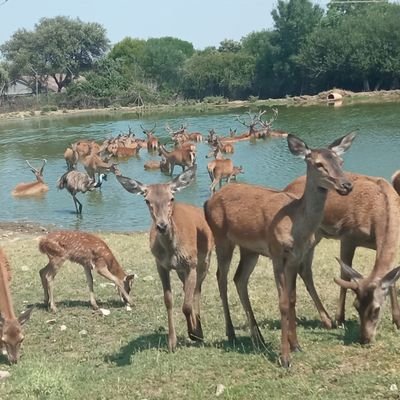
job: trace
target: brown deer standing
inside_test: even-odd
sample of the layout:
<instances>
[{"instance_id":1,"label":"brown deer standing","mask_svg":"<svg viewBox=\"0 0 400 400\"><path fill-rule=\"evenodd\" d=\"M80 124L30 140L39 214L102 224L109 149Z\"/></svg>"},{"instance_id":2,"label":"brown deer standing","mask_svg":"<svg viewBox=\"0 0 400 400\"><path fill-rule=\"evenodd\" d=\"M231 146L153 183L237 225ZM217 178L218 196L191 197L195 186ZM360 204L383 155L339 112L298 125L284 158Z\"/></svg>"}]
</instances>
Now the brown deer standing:
<instances>
[{"instance_id":1,"label":"brown deer standing","mask_svg":"<svg viewBox=\"0 0 400 400\"><path fill-rule=\"evenodd\" d=\"M391 178L392 184L397 193L400 195L400 170L394 173Z\"/></svg>"},{"instance_id":2,"label":"brown deer standing","mask_svg":"<svg viewBox=\"0 0 400 400\"><path fill-rule=\"evenodd\" d=\"M158 139L154 136L154 132L156 128L156 124L153 125L155 126L151 129L145 129L141 124L140 126L143 132L147 137L147 148L149 152L151 151L155 151L158 149L159 145Z\"/></svg>"},{"instance_id":3,"label":"brown deer standing","mask_svg":"<svg viewBox=\"0 0 400 400\"><path fill-rule=\"evenodd\" d=\"M311 149L300 139L293 135L288 135L288 146L292 153L303 158L307 164L307 183L303 196L299 199L290 193L258 186L241 184L227 185L209 199L204 205L206 218L215 237L218 266L217 275L219 288L225 315L226 331L229 339L234 339L235 335L229 309L227 294L227 277L235 245L240 246L240 260L234 279L239 296L249 322L252 337L256 343L263 343L263 339L254 315L248 295L248 281L260 255L271 257L279 298L279 305L281 316L281 352L280 361L282 366L290 367L289 352L300 349L296 332L296 278L303 265L304 257L315 245L315 234L323 217L323 212L328 190L335 190L342 195L347 195L352 189L352 184L344 175L341 167L342 161L340 157L351 145L356 134L352 133L341 138L332 143L329 148Z\"/></svg>"},{"instance_id":4,"label":"brown deer standing","mask_svg":"<svg viewBox=\"0 0 400 400\"><path fill-rule=\"evenodd\" d=\"M182 310L186 317L189 337L193 340L203 340L203 335L200 316L200 305L201 287L208 270L213 243L212 234L201 209L188 204L174 202L174 193L186 187L195 179L195 166L187 170L170 182L165 184L158 184L146 185L127 177L117 176L118 181L128 192L143 195L148 206L153 222L150 232L150 248L155 258L158 272L163 286L165 304L167 309L168 321L168 347L170 351L175 351L177 340L173 317L173 302L170 279L170 270L175 269L184 286L184 300Z\"/></svg>"},{"instance_id":5,"label":"brown deer standing","mask_svg":"<svg viewBox=\"0 0 400 400\"><path fill-rule=\"evenodd\" d=\"M63 264L67 260L82 265L85 271L88 286L90 293L90 303L96 311L98 307L94 294L92 270L94 270L103 277L113 282L116 286L122 301L126 304L132 304L129 294L135 275L130 275L126 274L114 256L111 250L103 240L93 234L77 231L55 231L41 238L39 242L39 248L40 252L47 255L49 259L48 264L40 270L40 275L42 284L44 291L44 301L51 311L55 312L57 310L54 302L53 294L54 278Z\"/></svg>"},{"instance_id":6,"label":"brown deer standing","mask_svg":"<svg viewBox=\"0 0 400 400\"><path fill-rule=\"evenodd\" d=\"M316 236L317 243L323 238L340 239L341 278L335 281L341 286L339 300L335 318L339 324L343 324L345 320L345 307L346 289L353 289L357 299L355 303L360 319L360 341L367 344L374 339L385 297L389 290L392 307L393 322L400 328L400 311L395 287L391 286L399 276L392 269L396 264L397 254L400 242L400 199L389 183L382 178L378 178L351 173L344 174L353 184L353 189L344 202L334 190L328 193L322 222ZM365 278L351 268L354 255L357 247L364 247L376 250L375 262L371 273ZM306 257L306 266L300 273L317 307L324 325L328 328L332 326L331 319L322 306L315 288L311 273L311 265L313 258L313 250ZM307 178L303 176L298 178L287 186L284 190L300 197L304 191Z\"/></svg>"},{"instance_id":7,"label":"brown deer standing","mask_svg":"<svg viewBox=\"0 0 400 400\"><path fill-rule=\"evenodd\" d=\"M44 181L43 177L43 173L44 167L47 162L44 158L43 163L41 168L39 170L31 166L31 165L26 159L26 162L35 176L37 180L35 182L25 183L20 183L13 189L12 194L14 197L35 196L39 196L45 194L49 190L48 186Z\"/></svg>"},{"instance_id":8,"label":"brown deer standing","mask_svg":"<svg viewBox=\"0 0 400 400\"><path fill-rule=\"evenodd\" d=\"M195 152L190 149L183 148L175 149L171 151L166 150L165 146L161 145L159 147L159 155L165 158L170 167L170 174L172 177L175 165L181 166L183 171L187 168L191 167L194 165L196 158Z\"/></svg>"},{"instance_id":9,"label":"brown deer standing","mask_svg":"<svg viewBox=\"0 0 400 400\"><path fill-rule=\"evenodd\" d=\"M11 273L9 263L3 250L0 247L0 313L0 331L1 345L6 347L7 356L10 363L17 363L20 357L20 353L21 345L24 339L24 335L22 327L30 318L33 308L28 309L17 318L14 313L11 295L9 286L9 282L11 278Z\"/></svg>"},{"instance_id":10,"label":"brown deer standing","mask_svg":"<svg viewBox=\"0 0 400 400\"><path fill-rule=\"evenodd\" d=\"M209 158L214 155L215 159L207 164L207 170L209 175L212 182L210 186L210 191L215 192L218 183L220 188L222 185L222 180L226 179L229 183L233 176L236 176L233 163L231 159L225 159L222 154L219 146L216 146L205 158Z\"/></svg>"}]
</instances>

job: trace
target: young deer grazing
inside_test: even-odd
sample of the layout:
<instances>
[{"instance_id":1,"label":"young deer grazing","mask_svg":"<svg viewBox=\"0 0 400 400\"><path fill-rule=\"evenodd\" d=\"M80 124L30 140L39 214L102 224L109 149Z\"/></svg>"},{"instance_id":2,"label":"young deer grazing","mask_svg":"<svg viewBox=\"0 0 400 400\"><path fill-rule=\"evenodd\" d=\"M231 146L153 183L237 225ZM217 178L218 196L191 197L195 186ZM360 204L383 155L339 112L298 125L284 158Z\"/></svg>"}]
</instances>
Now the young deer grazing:
<instances>
[{"instance_id":1,"label":"young deer grazing","mask_svg":"<svg viewBox=\"0 0 400 400\"><path fill-rule=\"evenodd\" d=\"M3 250L0 247L0 313L0 330L1 346L5 346L7 353L8 359L10 363L17 363L20 357L20 353L21 345L24 339L24 335L22 327L30 318L33 308L28 309L17 318L14 313L9 285L11 271L8 261Z\"/></svg>"},{"instance_id":2,"label":"young deer grazing","mask_svg":"<svg viewBox=\"0 0 400 400\"><path fill-rule=\"evenodd\" d=\"M114 256L111 250L103 240L93 234L77 231L55 231L41 238L39 242L39 248L40 252L47 255L49 259L48 264L40 270L40 275L42 284L44 291L44 301L48 306L51 311L55 312L56 308L53 297L53 292L54 278L63 264L67 260L82 265L85 271L88 286L90 293L90 303L96 311L98 306L94 296L92 270L94 270L100 275L114 283L116 286L122 301L126 304L133 305L129 296L135 275L130 275L126 274Z\"/></svg>"},{"instance_id":3,"label":"young deer grazing","mask_svg":"<svg viewBox=\"0 0 400 400\"><path fill-rule=\"evenodd\" d=\"M175 351L177 341L173 317L173 301L170 280L170 271L175 269L184 286L184 300L182 310L186 317L189 337L193 340L203 340L203 335L200 317L200 299L202 283L208 271L211 252L214 244L212 234L201 209L188 204L174 202L174 193L186 187L195 179L195 166L187 170L170 182L165 184L159 184L145 185L133 179L117 175L118 180L128 192L143 195L148 206L153 222L150 232L150 248L155 258L158 272L163 286L165 305L167 309L168 321L168 347L170 351Z\"/></svg>"},{"instance_id":4,"label":"young deer grazing","mask_svg":"<svg viewBox=\"0 0 400 400\"><path fill-rule=\"evenodd\" d=\"M400 329L400 310L397 298L396 288L390 285L399 277L394 270L390 271L395 267L400 243L400 218L399 197L391 185L385 179L350 173L344 174L353 184L353 189L344 202L334 190L328 193L322 222L315 237L318 243L322 238L340 239L341 278L335 281L341 286L339 301L335 318L338 324L343 324L345 320L345 307L346 289L352 289L356 297L355 305L360 316L360 342L369 343L374 339L385 297L389 292L392 305L392 317L395 325ZM351 268L354 255L357 247L364 247L376 250L375 262L369 275L365 278ZM332 322L322 305L314 286L312 275L306 272L311 270L311 265L313 258L313 250L306 258L305 266L300 273L315 303L324 324L328 328L332 327ZM291 183L284 189L300 198L304 191L306 179L303 175Z\"/></svg>"},{"instance_id":5,"label":"young deer grazing","mask_svg":"<svg viewBox=\"0 0 400 400\"><path fill-rule=\"evenodd\" d=\"M340 155L350 147L355 135L349 134L335 141L327 148L311 149L300 139L293 135L288 136L288 145L292 154L302 157L307 163L307 183L303 196L299 199L289 193L263 187L243 184L227 185L209 199L204 205L206 218L215 237L218 268L217 273L218 283L224 311L227 337L233 341L235 335L229 309L227 294L227 277L235 245L240 246L240 260L234 279L241 302L249 321L252 337L256 343L264 342L255 318L248 295L248 281L260 255L271 257L278 291L281 320L281 366L290 367L289 352L300 349L296 332L296 278L303 265L304 257L315 246L315 234L323 217L323 212L328 190L335 190L342 195L347 195L352 189L352 184L345 176L341 168L342 162Z\"/></svg>"},{"instance_id":6,"label":"young deer grazing","mask_svg":"<svg viewBox=\"0 0 400 400\"><path fill-rule=\"evenodd\" d=\"M48 185L44 182L43 177L43 173L44 167L47 162L44 158L43 163L41 168L39 170L31 166L31 164L26 159L26 162L31 170L34 174L37 180L35 182L25 183L21 183L16 186L12 192L12 195L16 197L33 196L43 195L45 193L49 190Z\"/></svg>"}]
</instances>

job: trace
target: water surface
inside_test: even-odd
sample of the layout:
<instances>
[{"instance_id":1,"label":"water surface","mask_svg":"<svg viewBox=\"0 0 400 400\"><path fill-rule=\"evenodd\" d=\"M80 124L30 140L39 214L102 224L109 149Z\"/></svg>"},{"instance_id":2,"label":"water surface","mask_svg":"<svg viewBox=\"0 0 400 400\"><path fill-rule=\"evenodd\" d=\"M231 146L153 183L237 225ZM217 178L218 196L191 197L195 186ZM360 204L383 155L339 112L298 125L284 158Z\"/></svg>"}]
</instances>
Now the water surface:
<instances>
[{"instance_id":1,"label":"water surface","mask_svg":"<svg viewBox=\"0 0 400 400\"><path fill-rule=\"evenodd\" d=\"M121 187L112 174L101 190L77 195L83 205L83 217L77 217L72 199L66 190L60 191L56 190L56 181L66 170L63 152L70 143L86 138L100 142L108 137L124 133L131 127L138 137L143 137L140 126L150 127L157 123L156 135L165 142L169 139L164 127L167 122L173 128L187 122L190 131L201 131L205 136L212 127L221 135L228 135L230 128L237 128L237 132L243 132L245 128L234 119L237 114L246 110L236 111L219 114L196 114L177 116L157 116L138 118L135 114L91 116L72 116L4 122L0 123L0 160L1 180L0 203L2 207L0 221L29 221L56 225L63 228L96 231L146 231L150 225L150 217L142 197L130 194ZM344 157L346 170L390 179L393 172L400 168L400 120L398 103L387 103L376 105L354 105L339 107L317 106L279 108L279 117L273 127L284 129L301 137L311 148L325 145L352 130L358 129L359 133L352 147ZM259 140L255 143L245 142L237 143L232 157L235 165L243 165L246 174L238 176L239 181L281 188L300 175L305 174L305 162L290 154L285 139ZM198 170L196 182L192 186L177 194L177 199L201 206L208 197L210 181L207 173L205 156L211 149L204 143L198 145ZM16 199L11 196L11 192L17 183L34 181L34 177L24 161L29 160L33 165L40 166L42 157L48 160L44 175L50 189L42 198ZM142 166L147 160L159 158L142 150L139 157L120 162L120 168L123 174L146 183L167 182L170 178L157 171L145 171ZM180 167L175 167L175 175L180 171Z\"/></svg>"}]
</instances>

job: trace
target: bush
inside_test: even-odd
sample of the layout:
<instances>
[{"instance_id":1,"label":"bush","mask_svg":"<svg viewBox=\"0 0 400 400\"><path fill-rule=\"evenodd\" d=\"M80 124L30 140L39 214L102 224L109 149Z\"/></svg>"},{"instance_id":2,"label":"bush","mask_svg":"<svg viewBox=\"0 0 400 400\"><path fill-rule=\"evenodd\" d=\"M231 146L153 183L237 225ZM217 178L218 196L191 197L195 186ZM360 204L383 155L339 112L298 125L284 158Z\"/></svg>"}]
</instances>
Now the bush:
<instances>
[{"instance_id":1,"label":"bush","mask_svg":"<svg viewBox=\"0 0 400 400\"><path fill-rule=\"evenodd\" d=\"M228 99L222 96L206 96L208 97L204 97L203 101L204 103L213 104L226 104L228 101Z\"/></svg>"}]
</instances>

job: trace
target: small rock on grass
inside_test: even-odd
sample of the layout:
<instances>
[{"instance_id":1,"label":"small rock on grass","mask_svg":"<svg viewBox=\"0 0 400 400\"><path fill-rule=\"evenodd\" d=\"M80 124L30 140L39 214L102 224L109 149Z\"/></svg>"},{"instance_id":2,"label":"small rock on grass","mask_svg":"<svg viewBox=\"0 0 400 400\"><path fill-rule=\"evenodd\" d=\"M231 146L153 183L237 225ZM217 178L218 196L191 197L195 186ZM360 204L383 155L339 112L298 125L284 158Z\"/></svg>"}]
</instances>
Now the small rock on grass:
<instances>
[{"instance_id":1,"label":"small rock on grass","mask_svg":"<svg viewBox=\"0 0 400 400\"><path fill-rule=\"evenodd\" d=\"M0 371L0 380L6 379L7 378L11 376L10 372L6 371L2 371L4 370Z\"/></svg>"},{"instance_id":2,"label":"small rock on grass","mask_svg":"<svg viewBox=\"0 0 400 400\"><path fill-rule=\"evenodd\" d=\"M216 391L215 393L216 397L217 397L224 393L225 389L225 386L222 384L218 384L216 387Z\"/></svg>"},{"instance_id":3,"label":"small rock on grass","mask_svg":"<svg viewBox=\"0 0 400 400\"><path fill-rule=\"evenodd\" d=\"M66 325L61 325L60 328L61 331L65 331L67 329Z\"/></svg>"},{"instance_id":4,"label":"small rock on grass","mask_svg":"<svg viewBox=\"0 0 400 400\"><path fill-rule=\"evenodd\" d=\"M102 315L105 316L110 315L110 310L101 308L99 310Z\"/></svg>"}]
</instances>

